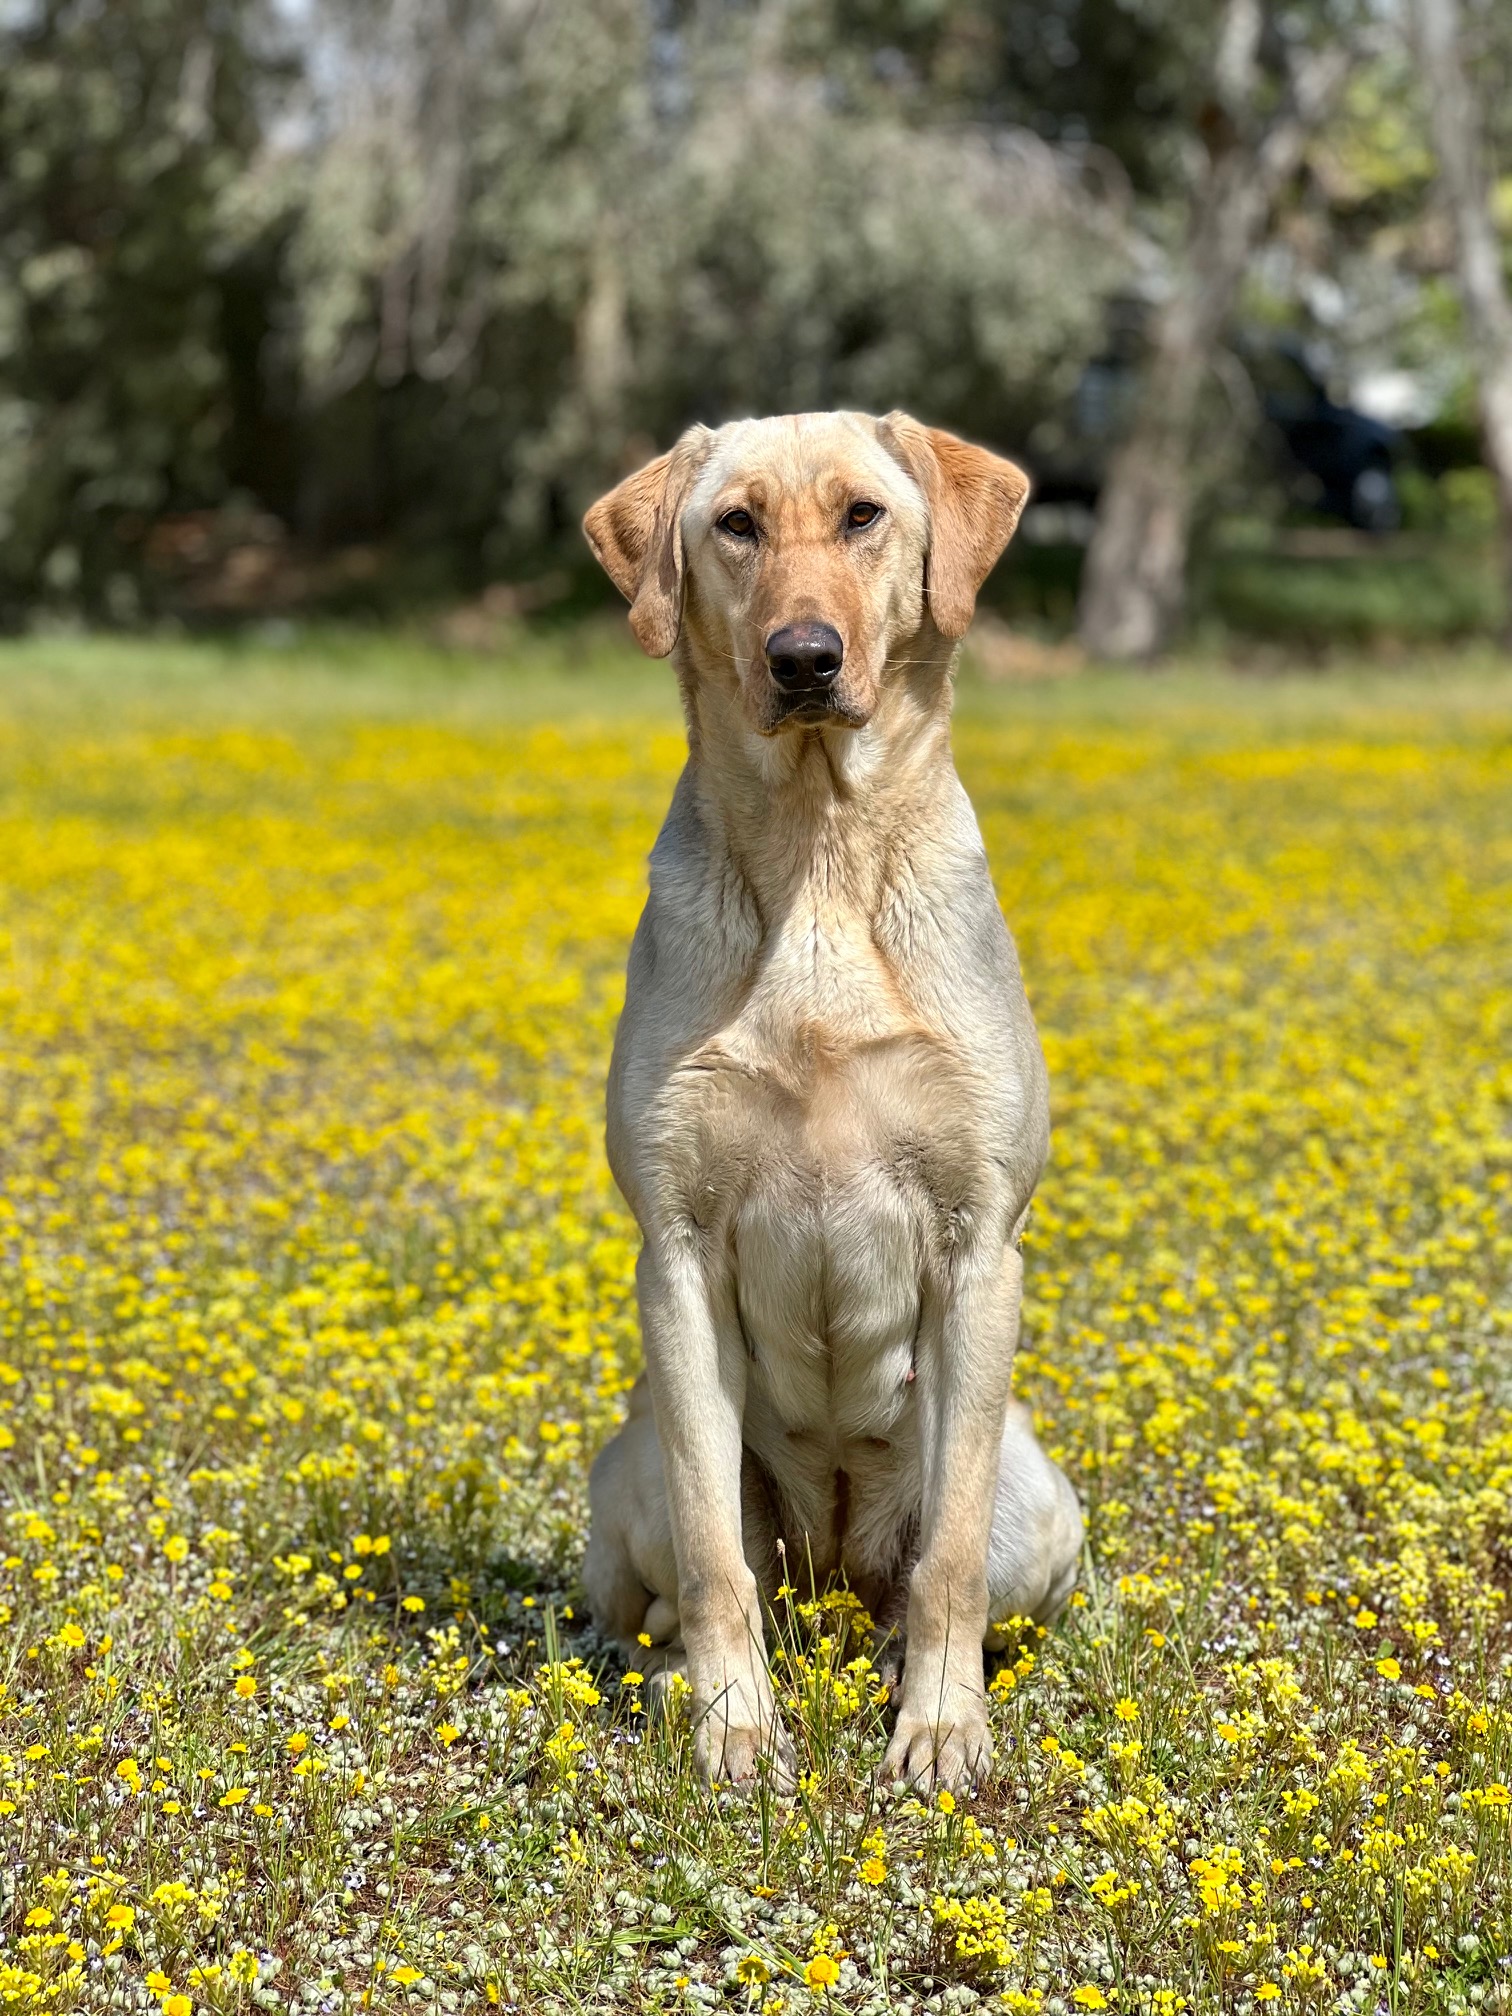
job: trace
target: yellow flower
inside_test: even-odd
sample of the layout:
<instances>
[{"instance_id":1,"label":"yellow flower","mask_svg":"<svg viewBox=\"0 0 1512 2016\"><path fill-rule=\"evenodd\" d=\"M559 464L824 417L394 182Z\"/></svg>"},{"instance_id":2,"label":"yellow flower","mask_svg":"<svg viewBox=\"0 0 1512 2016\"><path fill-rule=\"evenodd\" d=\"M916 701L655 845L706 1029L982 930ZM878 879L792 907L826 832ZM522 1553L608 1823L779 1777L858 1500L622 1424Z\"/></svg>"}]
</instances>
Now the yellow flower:
<instances>
[{"instance_id":1,"label":"yellow flower","mask_svg":"<svg viewBox=\"0 0 1512 2016\"><path fill-rule=\"evenodd\" d=\"M133 1929L136 1914L134 1908L122 1903L114 1903L106 1910L105 1923L110 1929L124 1932Z\"/></svg>"},{"instance_id":2,"label":"yellow flower","mask_svg":"<svg viewBox=\"0 0 1512 2016\"><path fill-rule=\"evenodd\" d=\"M393 1970L390 1977L395 1982L402 1986L408 1986L420 1981L423 1977L422 1970L406 1963Z\"/></svg>"},{"instance_id":3,"label":"yellow flower","mask_svg":"<svg viewBox=\"0 0 1512 2016\"><path fill-rule=\"evenodd\" d=\"M456 1741L462 1732L455 1724L444 1722L437 1726L436 1733L437 1739L444 1747L448 1747Z\"/></svg>"},{"instance_id":4,"label":"yellow flower","mask_svg":"<svg viewBox=\"0 0 1512 2016\"><path fill-rule=\"evenodd\" d=\"M829 1953L816 1953L807 1962L804 1972L805 1982L811 1990L826 1991L838 1981L840 1973L839 1963Z\"/></svg>"},{"instance_id":5,"label":"yellow flower","mask_svg":"<svg viewBox=\"0 0 1512 2016\"><path fill-rule=\"evenodd\" d=\"M168 1994L161 2003L162 2016L192 2016L193 2005L190 1997L183 1993Z\"/></svg>"},{"instance_id":6,"label":"yellow flower","mask_svg":"<svg viewBox=\"0 0 1512 2016\"><path fill-rule=\"evenodd\" d=\"M257 1691L257 1684L256 1679L248 1675L242 1675L235 1680L234 1691L237 1696L244 1699L254 1697Z\"/></svg>"},{"instance_id":7,"label":"yellow flower","mask_svg":"<svg viewBox=\"0 0 1512 2016\"><path fill-rule=\"evenodd\" d=\"M1402 1668L1396 1659L1391 1657L1384 1657L1376 1661L1376 1671L1385 1678L1391 1681L1399 1680L1402 1675Z\"/></svg>"},{"instance_id":8,"label":"yellow flower","mask_svg":"<svg viewBox=\"0 0 1512 2016\"><path fill-rule=\"evenodd\" d=\"M251 1788L243 1787L235 1787L227 1790L220 1799L218 1803L220 1807L224 1808L237 1806L248 1798Z\"/></svg>"},{"instance_id":9,"label":"yellow flower","mask_svg":"<svg viewBox=\"0 0 1512 2016\"><path fill-rule=\"evenodd\" d=\"M1117 1719L1126 1723L1136 1722L1139 1718L1139 1710L1135 1702L1127 1696L1118 1698L1114 1705L1114 1713Z\"/></svg>"},{"instance_id":10,"label":"yellow flower","mask_svg":"<svg viewBox=\"0 0 1512 2016\"><path fill-rule=\"evenodd\" d=\"M401 1609L411 1613L420 1613L424 1611L426 1606L424 1600L416 1595L408 1595L401 1600Z\"/></svg>"},{"instance_id":11,"label":"yellow flower","mask_svg":"<svg viewBox=\"0 0 1512 2016\"><path fill-rule=\"evenodd\" d=\"M939 1810L948 1816L954 1813L956 1809L956 1801L952 1793L947 1789L942 1789L938 1792L936 1802Z\"/></svg>"},{"instance_id":12,"label":"yellow flower","mask_svg":"<svg viewBox=\"0 0 1512 2016\"><path fill-rule=\"evenodd\" d=\"M879 1855L872 1855L860 1864L857 1873L860 1880L870 1886L878 1886L886 1880L887 1866L885 1860Z\"/></svg>"},{"instance_id":13,"label":"yellow flower","mask_svg":"<svg viewBox=\"0 0 1512 2016\"><path fill-rule=\"evenodd\" d=\"M1077 2006L1090 2010L1102 2010L1108 2006L1106 1997L1101 1989L1091 1983L1079 1986L1072 1992L1071 1999Z\"/></svg>"},{"instance_id":14,"label":"yellow flower","mask_svg":"<svg viewBox=\"0 0 1512 2016\"><path fill-rule=\"evenodd\" d=\"M152 1969L144 1978L144 1984L150 1991L160 1994L167 1992L171 1987L170 1977L159 1969Z\"/></svg>"}]
</instances>

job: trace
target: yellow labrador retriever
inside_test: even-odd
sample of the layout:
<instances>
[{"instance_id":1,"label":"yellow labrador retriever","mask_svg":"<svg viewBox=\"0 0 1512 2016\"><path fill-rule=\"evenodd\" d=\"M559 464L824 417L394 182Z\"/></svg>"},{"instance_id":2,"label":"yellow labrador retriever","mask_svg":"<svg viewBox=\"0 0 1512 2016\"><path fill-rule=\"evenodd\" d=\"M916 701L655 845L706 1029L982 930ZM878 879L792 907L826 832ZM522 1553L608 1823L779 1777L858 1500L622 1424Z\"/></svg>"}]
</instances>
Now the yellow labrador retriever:
<instances>
[{"instance_id":1,"label":"yellow labrador retriever","mask_svg":"<svg viewBox=\"0 0 1512 2016\"><path fill-rule=\"evenodd\" d=\"M749 1780L763 1756L779 1784L791 1780L792 1754L769 1683L762 1616L780 1584L845 1573L879 1623L898 1629L907 1653L888 1768L924 1785L962 1783L991 1762L981 1649L995 1619L1057 1614L1074 1583L1083 1527L1075 1495L1009 1394L1022 1282L1018 1238L1048 1150L1048 1099L1042 1055L972 809L951 761L949 723L953 660L980 586L1014 531L1029 485L1013 464L907 417L830 413L698 427L590 509L584 527L648 654L676 657L690 752L655 850L608 1082L608 1158L644 1234L637 1279L647 1364L625 1426L594 1465L585 1582L596 1617L644 1667L639 1634L690 1680L698 1764L712 1780Z\"/></svg>"}]
</instances>

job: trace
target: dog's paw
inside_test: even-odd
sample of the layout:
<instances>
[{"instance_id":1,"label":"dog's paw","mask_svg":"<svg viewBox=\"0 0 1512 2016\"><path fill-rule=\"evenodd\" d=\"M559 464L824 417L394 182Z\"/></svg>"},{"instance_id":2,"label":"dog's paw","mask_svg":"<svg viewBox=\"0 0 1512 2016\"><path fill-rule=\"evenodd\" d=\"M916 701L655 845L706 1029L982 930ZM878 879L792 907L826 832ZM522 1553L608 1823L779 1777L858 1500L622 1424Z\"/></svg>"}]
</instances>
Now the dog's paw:
<instances>
[{"instance_id":1,"label":"dog's paw","mask_svg":"<svg viewBox=\"0 0 1512 2016\"><path fill-rule=\"evenodd\" d=\"M902 1682L905 1663L906 1646L902 1634L894 1632L872 1656L877 1688L885 1689L889 1699L896 1697Z\"/></svg>"},{"instance_id":2,"label":"dog's paw","mask_svg":"<svg viewBox=\"0 0 1512 2016\"><path fill-rule=\"evenodd\" d=\"M637 1654L637 1665L643 1671L645 1699L652 1719L669 1716L692 1691L687 1677L687 1655L681 1645L661 1646Z\"/></svg>"},{"instance_id":3,"label":"dog's paw","mask_svg":"<svg viewBox=\"0 0 1512 2016\"><path fill-rule=\"evenodd\" d=\"M883 1764L884 1774L906 1781L916 1790L926 1794L940 1789L958 1790L978 1782L991 1771L993 1748L983 1703L967 1697L953 1713L937 1719L920 1715L903 1706Z\"/></svg>"},{"instance_id":4,"label":"dog's paw","mask_svg":"<svg viewBox=\"0 0 1512 2016\"><path fill-rule=\"evenodd\" d=\"M739 1789L754 1790L762 1778L782 1797L790 1796L796 1787L796 1751L773 1703L769 1701L752 1712L746 1703L731 1701L727 1715L724 1702L717 1702L704 1712L695 1715L694 1760L702 1776L713 1786L731 1785Z\"/></svg>"}]
</instances>

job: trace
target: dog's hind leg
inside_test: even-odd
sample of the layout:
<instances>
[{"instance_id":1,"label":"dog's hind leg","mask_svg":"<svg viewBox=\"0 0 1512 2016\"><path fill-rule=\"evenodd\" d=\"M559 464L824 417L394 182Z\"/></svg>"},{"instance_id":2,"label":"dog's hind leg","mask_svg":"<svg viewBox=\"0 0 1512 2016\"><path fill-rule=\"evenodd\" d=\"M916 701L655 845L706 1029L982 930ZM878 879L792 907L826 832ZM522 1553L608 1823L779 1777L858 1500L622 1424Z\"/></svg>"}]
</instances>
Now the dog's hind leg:
<instances>
[{"instance_id":1,"label":"dog's hind leg","mask_svg":"<svg viewBox=\"0 0 1512 2016\"><path fill-rule=\"evenodd\" d=\"M1029 1409L1016 1399L1011 1401L1002 1441L988 1559L989 1624L985 1643L993 1650L1008 1642L1008 1635L998 1628L1016 1616L1047 1625L1060 1614L1075 1587L1083 1536L1083 1521L1076 1493L1062 1470L1048 1458L1035 1436Z\"/></svg>"},{"instance_id":2,"label":"dog's hind leg","mask_svg":"<svg viewBox=\"0 0 1512 2016\"><path fill-rule=\"evenodd\" d=\"M590 1609L601 1630L617 1641L634 1668L648 1672L683 1664L677 1569L661 1452L644 1373L632 1389L626 1424L601 1452L590 1472L590 1534L582 1572ZM765 1605L773 1605L784 1572L772 1486L760 1463L746 1450L742 1459L741 1499L744 1554Z\"/></svg>"},{"instance_id":3,"label":"dog's hind leg","mask_svg":"<svg viewBox=\"0 0 1512 2016\"><path fill-rule=\"evenodd\" d=\"M649 1636L653 1648L681 1649L677 1570L661 1457L644 1374L632 1390L628 1421L597 1457L590 1474L590 1534L582 1572L590 1609L601 1630L617 1641L632 1664L643 1665L641 1635Z\"/></svg>"}]
</instances>

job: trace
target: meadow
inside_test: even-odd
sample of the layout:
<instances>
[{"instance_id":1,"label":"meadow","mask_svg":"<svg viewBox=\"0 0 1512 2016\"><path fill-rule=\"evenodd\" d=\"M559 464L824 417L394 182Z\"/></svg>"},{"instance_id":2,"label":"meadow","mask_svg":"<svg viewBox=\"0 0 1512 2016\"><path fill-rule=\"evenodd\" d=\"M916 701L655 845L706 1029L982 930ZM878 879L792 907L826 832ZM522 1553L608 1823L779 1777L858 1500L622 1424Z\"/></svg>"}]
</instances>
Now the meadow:
<instances>
[{"instance_id":1,"label":"meadow","mask_svg":"<svg viewBox=\"0 0 1512 2016\"><path fill-rule=\"evenodd\" d=\"M844 1592L787 1617L773 1665L804 1773L792 1803L699 1787L678 1716L662 1720L594 1634L578 1587L587 1469L638 1368L633 1225L608 1180L600 1142L603 1079L647 852L682 753L670 675L612 642L558 638L491 665L350 639L234 646L29 642L0 650L0 2011L433 2011L1072 2012L1447 2012L1512 2010L1512 675L1492 664L1258 680L1210 670L962 690L957 741L1050 1060L1057 1140L1030 1231L1019 1387L1085 1499L1090 1541L1075 1606L1048 1636L1027 1628L989 1684L1000 1770L976 1795L925 1801L876 1779L888 1714L864 1620Z\"/></svg>"}]
</instances>

